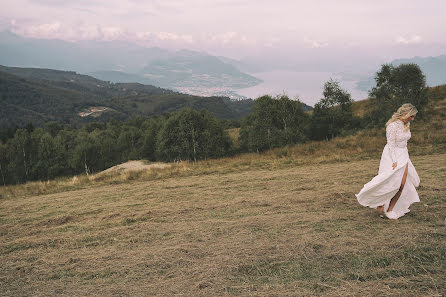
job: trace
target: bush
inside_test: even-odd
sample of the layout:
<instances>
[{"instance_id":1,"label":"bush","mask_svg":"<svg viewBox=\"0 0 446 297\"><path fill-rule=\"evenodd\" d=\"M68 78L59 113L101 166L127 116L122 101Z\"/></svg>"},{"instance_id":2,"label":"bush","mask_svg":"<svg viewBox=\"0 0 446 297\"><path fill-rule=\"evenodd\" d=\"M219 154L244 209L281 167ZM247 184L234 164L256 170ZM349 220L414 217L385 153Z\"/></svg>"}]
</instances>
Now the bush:
<instances>
[{"instance_id":1,"label":"bush","mask_svg":"<svg viewBox=\"0 0 446 297\"><path fill-rule=\"evenodd\" d=\"M309 123L309 116L304 112L302 103L298 100L290 100L286 95L278 96L274 98L268 95L265 95L255 100L253 111L243 122L240 132L239 140L241 149L247 151L258 152L273 148L302 142L308 139Z\"/></svg>"},{"instance_id":2,"label":"bush","mask_svg":"<svg viewBox=\"0 0 446 297\"><path fill-rule=\"evenodd\" d=\"M159 159L166 161L176 161L187 160L196 161L202 159L221 157L227 155L231 150L232 146L232 142L228 134L224 129L220 121L213 115L205 110L200 112L190 109L186 109L175 114L168 119L161 128L157 140L157 155Z\"/></svg>"}]
</instances>

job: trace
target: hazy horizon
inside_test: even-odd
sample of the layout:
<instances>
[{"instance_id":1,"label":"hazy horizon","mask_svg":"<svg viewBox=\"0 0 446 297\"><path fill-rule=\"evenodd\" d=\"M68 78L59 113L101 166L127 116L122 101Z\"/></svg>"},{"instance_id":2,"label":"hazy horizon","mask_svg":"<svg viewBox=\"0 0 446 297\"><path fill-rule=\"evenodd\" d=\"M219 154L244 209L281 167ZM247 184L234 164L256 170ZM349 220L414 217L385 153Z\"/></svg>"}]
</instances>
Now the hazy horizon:
<instances>
[{"instance_id":1,"label":"hazy horizon","mask_svg":"<svg viewBox=\"0 0 446 297\"><path fill-rule=\"evenodd\" d=\"M342 0L334 2L323 0L309 2L303 1L258 1L236 0L220 1L190 0L186 1L154 1L124 0L106 1L98 0L69 2L53 0L17 0L3 5L0 14L0 30L8 30L26 37L59 39L71 41L88 40L123 40L149 47L157 46L170 49L191 49L238 59L267 57L280 55L283 60L300 61L295 55L307 58L325 57L334 58L342 53L379 60L446 54L446 40L440 38L446 25L446 2L437 0L419 1L364 1Z\"/></svg>"}]
</instances>

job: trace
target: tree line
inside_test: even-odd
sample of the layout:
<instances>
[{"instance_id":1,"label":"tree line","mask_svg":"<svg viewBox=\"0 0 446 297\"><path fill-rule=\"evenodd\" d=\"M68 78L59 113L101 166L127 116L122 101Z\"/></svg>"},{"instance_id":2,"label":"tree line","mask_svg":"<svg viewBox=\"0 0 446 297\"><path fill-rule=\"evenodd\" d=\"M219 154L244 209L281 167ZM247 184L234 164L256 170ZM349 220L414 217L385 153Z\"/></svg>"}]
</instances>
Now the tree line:
<instances>
[{"instance_id":1,"label":"tree line","mask_svg":"<svg viewBox=\"0 0 446 297\"><path fill-rule=\"evenodd\" d=\"M100 171L120 163L130 160L143 159L168 162L188 160L194 161L211 158L217 158L231 154L233 149L231 140L225 128L225 122L220 120L208 111L198 111L190 109L185 109L179 112L146 119L138 118L124 122L113 120L107 123L90 123L79 129L72 129L54 122L48 123L41 127L35 128L31 126L16 130L12 138L8 139L6 143L0 142L0 173L3 184L21 183L32 180L45 180L60 176L68 176L83 173L88 174Z\"/></svg>"},{"instance_id":2,"label":"tree line","mask_svg":"<svg viewBox=\"0 0 446 297\"><path fill-rule=\"evenodd\" d=\"M9 129L0 129L0 172L1 184L14 184L34 180L44 180L83 173L88 174L100 171L129 160L143 159L168 162L183 161L195 161L232 155L241 152L259 152L269 149L314 140L329 140L337 136L349 134L366 127L382 125L401 104L409 102L415 105L422 114L428 98L425 78L418 66L414 64L404 64L397 67L384 64L375 77L376 85L369 93L374 107L363 119L353 115L351 95L340 87L339 81L330 80L324 84L323 96L310 113L304 111L303 104L298 100L292 100L284 95L274 97L266 95L255 100L252 112L240 122L239 144L241 148L235 148L226 128L234 123L219 119L207 110L198 111L187 108L181 111L144 119L139 117L125 122L113 120L106 123L102 122L89 123L78 130L52 122L36 128L31 125L13 131Z\"/></svg>"}]
</instances>

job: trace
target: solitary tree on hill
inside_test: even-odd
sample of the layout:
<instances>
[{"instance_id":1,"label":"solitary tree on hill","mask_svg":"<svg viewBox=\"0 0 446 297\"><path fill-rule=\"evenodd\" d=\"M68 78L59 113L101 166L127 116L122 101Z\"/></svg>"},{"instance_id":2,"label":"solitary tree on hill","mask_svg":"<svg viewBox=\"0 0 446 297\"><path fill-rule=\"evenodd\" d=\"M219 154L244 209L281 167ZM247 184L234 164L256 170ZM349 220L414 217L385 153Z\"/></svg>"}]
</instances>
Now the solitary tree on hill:
<instances>
[{"instance_id":1,"label":"solitary tree on hill","mask_svg":"<svg viewBox=\"0 0 446 297\"><path fill-rule=\"evenodd\" d=\"M377 125L382 125L403 103L411 103L417 107L420 116L423 116L423 110L428 101L428 90L425 77L420 68L417 64L402 64L396 67L390 64L384 64L377 73L375 79L376 85L369 93L370 98L376 101L375 107L369 117L368 122Z\"/></svg>"},{"instance_id":2,"label":"solitary tree on hill","mask_svg":"<svg viewBox=\"0 0 446 297\"><path fill-rule=\"evenodd\" d=\"M352 113L351 106L353 101L350 94L341 88L338 81L330 79L324 86L323 97L315 106L312 116L312 122L311 137L314 139L330 139L341 133L342 131L351 129L355 124L355 119Z\"/></svg>"}]
</instances>

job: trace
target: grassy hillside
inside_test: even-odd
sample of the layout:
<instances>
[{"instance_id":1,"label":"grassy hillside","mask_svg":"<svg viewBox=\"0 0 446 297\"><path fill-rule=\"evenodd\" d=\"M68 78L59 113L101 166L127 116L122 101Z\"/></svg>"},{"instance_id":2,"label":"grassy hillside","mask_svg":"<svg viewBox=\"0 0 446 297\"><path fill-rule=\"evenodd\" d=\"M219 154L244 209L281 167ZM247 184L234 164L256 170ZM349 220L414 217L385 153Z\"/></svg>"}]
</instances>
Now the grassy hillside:
<instances>
[{"instance_id":1,"label":"grassy hillside","mask_svg":"<svg viewBox=\"0 0 446 297\"><path fill-rule=\"evenodd\" d=\"M446 99L439 88L437 99L430 100L425 119L416 119L411 126L412 136L409 146L411 158L421 178L421 185L418 190L422 202L411 206L411 213L396 221L381 219L374 210L359 206L354 195L376 174L385 137L384 129L365 130L355 135L272 150L262 154L251 154L194 163L177 163L167 168L86 176L0 188L0 282L3 296L42 296L55 295L78 296L375 296L444 296L446 292L446 161Z\"/></svg>"},{"instance_id":2,"label":"grassy hillside","mask_svg":"<svg viewBox=\"0 0 446 297\"><path fill-rule=\"evenodd\" d=\"M337 137L329 141L313 141L306 143L269 150L261 154L253 153L246 153L235 156L198 162L194 164L185 162L172 164L170 170L151 172L136 172L117 177L113 175L97 177L93 175L89 177L83 176L72 178L64 178L43 182L29 182L25 185L1 187L4 196L12 196L42 194L77 189L86 185L96 185L106 183L118 183L136 179L148 180L193 175L200 175L214 173L226 173L257 169L277 169L308 165L376 159L380 157L386 141L384 127L376 129L366 129L355 134L343 137ZM408 144L411 155L441 154L446 153L446 85L437 89L438 96L431 99L426 109L426 115L423 119L417 118L411 125L412 137ZM228 131L236 147L238 146L239 127ZM360 111L369 102L365 101L355 102L353 107Z\"/></svg>"},{"instance_id":3,"label":"grassy hillside","mask_svg":"<svg viewBox=\"0 0 446 297\"><path fill-rule=\"evenodd\" d=\"M445 104L440 102L439 101L440 101L446 98L446 85L440 85L433 87L429 87L428 92L429 90L430 105L432 110L434 107L437 102L441 104ZM355 116L363 117L368 111L372 110L372 107L373 101L368 99L368 100L355 101L352 105L352 110Z\"/></svg>"},{"instance_id":4,"label":"grassy hillside","mask_svg":"<svg viewBox=\"0 0 446 297\"><path fill-rule=\"evenodd\" d=\"M51 295L82 296L359 296L443 296L446 292L445 197L442 193L446 190L446 153L412 157L422 181L419 191L422 202L413 206L410 214L397 221L380 219L375 211L358 205L354 195L376 173L378 159L371 160L285 167L279 169L255 168L239 171L159 178L146 181L137 180L119 184L85 185L77 190L44 195L0 199L0 258L1 262L0 281L3 296L47 296Z\"/></svg>"}]
</instances>

